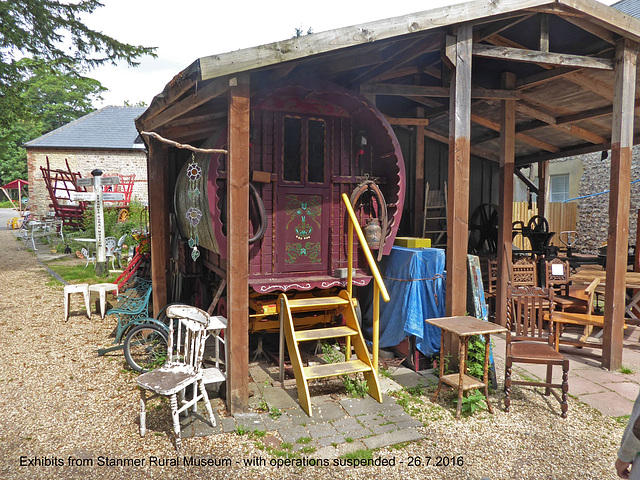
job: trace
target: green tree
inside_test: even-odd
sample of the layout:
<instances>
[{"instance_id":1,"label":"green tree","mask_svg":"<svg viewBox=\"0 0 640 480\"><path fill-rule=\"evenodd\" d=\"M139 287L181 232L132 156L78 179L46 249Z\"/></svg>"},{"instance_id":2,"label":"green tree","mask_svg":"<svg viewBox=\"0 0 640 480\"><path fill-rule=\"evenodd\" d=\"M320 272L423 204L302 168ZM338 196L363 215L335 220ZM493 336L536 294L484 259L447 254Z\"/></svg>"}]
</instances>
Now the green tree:
<instances>
[{"instance_id":1,"label":"green tree","mask_svg":"<svg viewBox=\"0 0 640 480\"><path fill-rule=\"evenodd\" d=\"M30 113L22 117L17 117L8 127L0 127L0 184L4 184L17 178L26 178L26 152L23 146L24 143L94 111L92 104L93 100L101 100L101 93L106 90L97 80L81 76L75 72L60 72L56 67L56 62L47 62L37 59L22 58L19 63L25 65L25 71L30 72L30 77L21 80L20 104Z\"/></svg>"},{"instance_id":2,"label":"green tree","mask_svg":"<svg viewBox=\"0 0 640 480\"><path fill-rule=\"evenodd\" d=\"M82 0L63 2L56 0L0 0L0 181L4 184L16 178L26 178L26 155L22 144L93 111L91 104L105 90L97 81L86 77L85 73L92 68L107 63L125 62L131 66L138 66L137 59L145 55L156 56L154 48L126 44L84 25L78 18L81 14L90 14L102 5L99 0Z\"/></svg>"},{"instance_id":3,"label":"green tree","mask_svg":"<svg viewBox=\"0 0 640 480\"><path fill-rule=\"evenodd\" d=\"M137 59L144 55L156 56L153 48L129 45L88 27L78 20L79 15L91 13L103 5L97 0L81 0L67 3L56 0L2 0L0 4L0 126L5 128L17 119L25 117L30 111L20 102L26 86L23 80L32 78L33 74L29 64L20 61L22 57L37 58L50 62L55 62L57 71L61 73L75 72L79 74L93 67L107 63L127 62L130 66L138 65Z\"/></svg>"}]
</instances>

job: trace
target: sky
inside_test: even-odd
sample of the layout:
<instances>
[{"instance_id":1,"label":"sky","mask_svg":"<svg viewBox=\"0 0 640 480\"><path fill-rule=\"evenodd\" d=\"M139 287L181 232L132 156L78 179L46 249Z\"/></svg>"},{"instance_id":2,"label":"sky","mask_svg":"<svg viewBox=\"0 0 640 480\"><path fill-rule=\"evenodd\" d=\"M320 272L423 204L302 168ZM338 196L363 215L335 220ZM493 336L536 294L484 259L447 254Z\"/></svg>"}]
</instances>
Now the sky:
<instances>
[{"instance_id":1,"label":"sky","mask_svg":"<svg viewBox=\"0 0 640 480\"><path fill-rule=\"evenodd\" d=\"M132 103L143 102L149 105L153 97L162 91L167 83L179 72L199 58L288 39L294 36L296 28L318 32L460 3L465 0L403 0L399 1L325 0L312 2L300 0L243 1L183 0L101 0L104 6L80 19L91 28L104 33L122 42L156 48L157 58L142 57L138 67L130 68L124 62L116 66L103 66L89 72L88 76L99 80L109 91L103 94L103 101L95 104L97 108L109 105L122 105L127 101ZM600 0L608 6L616 0Z\"/></svg>"}]
</instances>

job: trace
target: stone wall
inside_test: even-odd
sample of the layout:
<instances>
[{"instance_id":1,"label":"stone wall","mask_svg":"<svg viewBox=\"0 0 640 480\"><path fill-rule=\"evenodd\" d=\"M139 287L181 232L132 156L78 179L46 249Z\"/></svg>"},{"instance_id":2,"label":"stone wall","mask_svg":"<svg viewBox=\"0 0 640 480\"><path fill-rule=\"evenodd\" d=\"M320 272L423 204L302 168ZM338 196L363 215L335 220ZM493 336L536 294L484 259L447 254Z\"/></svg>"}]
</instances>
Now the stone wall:
<instances>
[{"instance_id":1,"label":"stone wall","mask_svg":"<svg viewBox=\"0 0 640 480\"><path fill-rule=\"evenodd\" d=\"M588 253L597 254L600 246L607 242L609 219L609 194L592 195L610 190L610 179L611 157L609 151L609 157L603 160L600 152L581 156L584 168L583 174L580 183L579 196L594 195L578 200L578 213L577 228L580 238L577 245L582 253ZM629 226L629 245L635 245L638 213L640 206L640 182L631 185L631 192ZM640 146L635 146L633 150L633 156L631 172L631 182L640 178Z\"/></svg>"},{"instance_id":2,"label":"stone wall","mask_svg":"<svg viewBox=\"0 0 640 480\"><path fill-rule=\"evenodd\" d=\"M48 156L51 169L66 169L66 159L72 172L80 172L81 176L91 178L90 172L97 168L103 171L104 175L112 174L135 175L132 198L147 204L148 199L146 151L142 150L138 151L126 150L48 150L31 148L27 150L29 193L29 210L36 215L43 215L50 210L49 206L51 202L44 181L40 167L46 167L46 160Z\"/></svg>"}]
</instances>

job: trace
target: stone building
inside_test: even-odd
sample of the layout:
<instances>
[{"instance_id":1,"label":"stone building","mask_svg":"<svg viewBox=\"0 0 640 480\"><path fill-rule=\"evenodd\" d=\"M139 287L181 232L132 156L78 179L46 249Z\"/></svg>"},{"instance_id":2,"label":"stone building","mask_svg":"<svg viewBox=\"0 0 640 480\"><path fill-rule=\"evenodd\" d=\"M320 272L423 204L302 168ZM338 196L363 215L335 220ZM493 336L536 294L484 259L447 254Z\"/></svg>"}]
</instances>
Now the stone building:
<instances>
[{"instance_id":1,"label":"stone building","mask_svg":"<svg viewBox=\"0 0 640 480\"><path fill-rule=\"evenodd\" d=\"M136 130L134 121L146 108L107 106L31 141L26 143L28 170L28 177L30 189L29 208L35 215L44 215L49 209L50 199L45 185L40 167L46 167L48 157L50 169L66 169L66 159L72 172L80 172L82 177L91 177L90 172L97 168L105 175L113 174L136 175L131 198L146 203L148 198L147 185L147 164L145 147Z\"/></svg>"}]
</instances>

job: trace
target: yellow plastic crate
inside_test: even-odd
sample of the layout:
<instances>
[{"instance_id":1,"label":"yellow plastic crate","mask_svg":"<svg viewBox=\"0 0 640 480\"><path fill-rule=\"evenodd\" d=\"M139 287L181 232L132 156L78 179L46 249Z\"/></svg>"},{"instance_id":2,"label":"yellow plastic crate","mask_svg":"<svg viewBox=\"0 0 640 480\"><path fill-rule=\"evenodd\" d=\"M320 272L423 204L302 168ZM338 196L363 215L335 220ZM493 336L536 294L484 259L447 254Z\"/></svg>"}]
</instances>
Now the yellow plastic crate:
<instances>
[{"instance_id":1,"label":"yellow plastic crate","mask_svg":"<svg viewBox=\"0 0 640 480\"><path fill-rule=\"evenodd\" d=\"M394 243L395 245L408 248L431 248L431 238L406 237L396 237Z\"/></svg>"}]
</instances>

